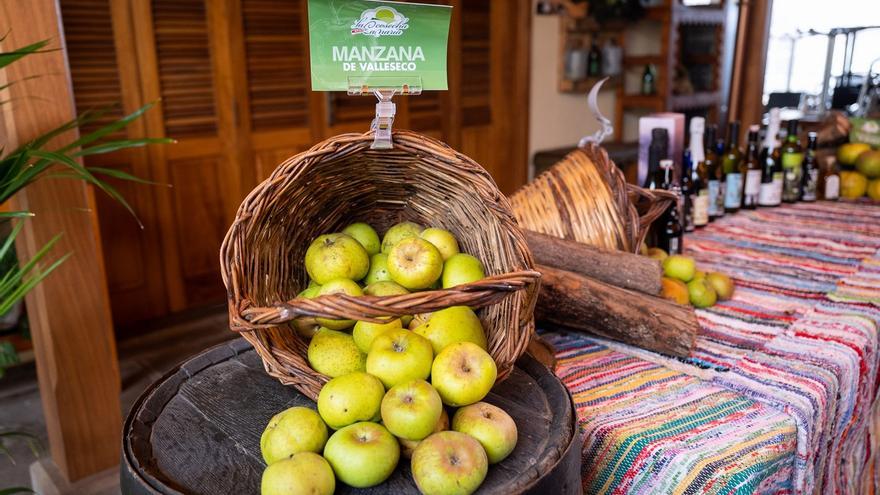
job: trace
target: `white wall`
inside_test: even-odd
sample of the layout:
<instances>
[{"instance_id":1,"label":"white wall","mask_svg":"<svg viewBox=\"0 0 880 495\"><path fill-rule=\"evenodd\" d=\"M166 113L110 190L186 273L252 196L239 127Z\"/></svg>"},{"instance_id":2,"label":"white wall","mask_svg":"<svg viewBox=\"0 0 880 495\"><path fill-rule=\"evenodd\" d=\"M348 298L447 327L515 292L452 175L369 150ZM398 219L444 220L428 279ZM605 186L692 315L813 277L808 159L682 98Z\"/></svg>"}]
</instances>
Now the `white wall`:
<instances>
[{"instance_id":1,"label":"white wall","mask_svg":"<svg viewBox=\"0 0 880 495\"><path fill-rule=\"evenodd\" d=\"M560 24L559 15L535 15L533 7L532 24L531 69L530 79L529 152L530 163L536 151L576 145L581 137L593 133L599 129L598 123L588 111L586 94L559 93L558 88L558 76ZM601 92L598 100L600 109L604 115L614 121L615 91L610 89Z\"/></svg>"}]
</instances>

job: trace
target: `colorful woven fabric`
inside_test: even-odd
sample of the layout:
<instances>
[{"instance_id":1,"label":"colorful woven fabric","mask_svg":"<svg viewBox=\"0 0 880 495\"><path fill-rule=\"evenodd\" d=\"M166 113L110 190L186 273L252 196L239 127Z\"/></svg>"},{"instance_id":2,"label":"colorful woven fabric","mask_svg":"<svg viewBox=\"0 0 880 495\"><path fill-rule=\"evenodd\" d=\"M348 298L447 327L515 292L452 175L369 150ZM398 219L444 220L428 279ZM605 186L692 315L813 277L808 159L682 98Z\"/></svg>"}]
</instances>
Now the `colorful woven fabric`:
<instances>
[{"instance_id":1,"label":"colorful woven fabric","mask_svg":"<svg viewBox=\"0 0 880 495\"><path fill-rule=\"evenodd\" d=\"M586 493L846 493L873 489L877 446L872 415L878 383L880 307L880 207L866 204L819 202L737 213L686 237L686 246L702 269L729 273L737 283L735 297L706 310L696 311L702 328L690 359L678 360L581 334L557 331L546 336L557 347L560 364L557 372L574 395L584 433L584 486Z\"/></svg>"}]
</instances>

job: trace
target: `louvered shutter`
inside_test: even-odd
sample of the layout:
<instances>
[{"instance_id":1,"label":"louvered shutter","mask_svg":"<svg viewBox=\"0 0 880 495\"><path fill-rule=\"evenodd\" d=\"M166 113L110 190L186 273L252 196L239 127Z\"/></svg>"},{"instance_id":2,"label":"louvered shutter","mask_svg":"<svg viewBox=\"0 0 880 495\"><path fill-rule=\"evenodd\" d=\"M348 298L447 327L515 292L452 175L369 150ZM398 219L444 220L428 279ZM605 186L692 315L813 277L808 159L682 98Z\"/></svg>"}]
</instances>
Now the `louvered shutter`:
<instances>
[{"instance_id":1,"label":"louvered shutter","mask_svg":"<svg viewBox=\"0 0 880 495\"><path fill-rule=\"evenodd\" d=\"M213 88L213 79L205 7L205 0L152 0L152 9L156 54L166 134L176 138L217 135L217 124Z\"/></svg>"}]
</instances>

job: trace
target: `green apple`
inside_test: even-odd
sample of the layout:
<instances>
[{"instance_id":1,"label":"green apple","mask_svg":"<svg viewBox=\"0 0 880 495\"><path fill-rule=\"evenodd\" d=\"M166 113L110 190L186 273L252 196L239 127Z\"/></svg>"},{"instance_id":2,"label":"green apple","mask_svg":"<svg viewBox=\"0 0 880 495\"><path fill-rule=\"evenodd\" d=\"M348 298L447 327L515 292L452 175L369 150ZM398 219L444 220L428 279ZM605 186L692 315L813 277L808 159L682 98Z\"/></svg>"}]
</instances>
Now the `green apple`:
<instances>
[{"instance_id":1,"label":"green apple","mask_svg":"<svg viewBox=\"0 0 880 495\"><path fill-rule=\"evenodd\" d=\"M452 430L470 435L480 442L486 452L490 464L498 463L509 455L515 448L517 441L517 428L513 419L502 409L494 405L484 402L479 402L457 409L452 421Z\"/></svg>"},{"instance_id":2,"label":"green apple","mask_svg":"<svg viewBox=\"0 0 880 495\"><path fill-rule=\"evenodd\" d=\"M388 255L384 253L378 253L371 256L370 261L370 267L366 276L364 282L368 286L381 281L390 281L391 279L389 272L388 274L387 263Z\"/></svg>"},{"instance_id":3,"label":"green apple","mask_svg":"<svg viewBox=\"0 0 880 495\"><path fill-rule=\"evenodd\" d=\"M420 444L421 440L409 440L401 438L398 438L401 449L401 454L406 458L411 458L416 447ZM431 433L436 433L442 431L448 430L450 425L449 417L445 409L441 409L441 413L440 417Z\"/></svg>"},{"instance_id":4,"label":"green apple","mask_svg":"<svg viewBox=\"0 0 880 495\"><path fill-rule=\"evenodd\" d=\"M312 452L300 452L287 459L281 460L270 465L264 470L261 481L261 495L332 495L335 490L335 476L330 464L321 456Z\"/></svg>"},{"instance_id":5,"label":"green apple","mask_svg":"<svg viewBox=\"0 0 880 495\"><path fill-rule=\"evenodd\" d=\"M647 256L651 258L655 259L661 262L665 260L669 256L664 250L660 248L653 247L647 250Z\"/></svg>"},{"instance_id":6,"label":"green apple","mask_svg":"<svg viewBox=\"0 0 880 495\"><path fill-rule=\"evenodd\" d=\"M409 294L409 290L390 280L385 281L379 281L368 284L364 290L364 294L372 296L387 296Z\"/></svg>"},{"instance_id":7,"label":"green apple","mask_svg":"<svg viewBox=\"0 0 880 495\"><path fill-rule=\"evenodd\" d=\"M440 278L444 266L442 256L435 246L426 240L411 236L400 241L388 252L387 269L393 281L410 290L427 288Z\"/></svg>"},{"instance_id":8,"label":"green apple","mask_svg":"<svg viewBox=\"0 0 880 495\"><path fill-rule=\"evenodd\" d=\"M261 436L260 443L262 456L266 463L270 464L300 452L313 452L320 453L323 449L328 437L327 427L322 419L315 410L305 407L292 407L279 413L272 417Z\"/></svg>"},{"instance_id":9,"label":"green apple","mask_svg":"<svg viewBox=\"0 0 880 495\"><path fill-rule=\"evenodd\" d=\"M298 293L297 297L308 298L308 299L316 297L320 294L321 286L310 282L310 285L305 289Z\"/></svg>"},{"instance_id":10,"label":"green apple","mask_svg":"<svg viewBox=\"0 0 880 495\"><path fill-rule=\"evenodd\" d=\"M444 261L450 257L460 252L457 240L453 234L449 231L437 228L427 228L421 232L420 237L428 241L438 249L442 256Z\"/></svg>"},{"instance_id":11,"label":"green apple","mask_svg":"<svg viewBox=\"0 0 880 495\"><path fill-rule=\"evenodd\" d=\"M418 237L423 229L423 227L413 222L406 221L394 225L386 232L383 238L381 248L381 252L385 253L389 253L393 246L403 239L411 237Z\"/></svg>"},{"instance_id":12,"label":"green apple","mask_svg":"<svg viewBox=\"0 0 880 495\"><path fill-rule=\"evenodd\" d=\"M422 337L407 330L402 329L387 331L374 339L366 360L366 371L380 379L387 389L399 384L416 379L427 379L431 371L433 352L430 342Z\"/></svg>"},{"instance_id":13,"label":"green apple","mask_svg":"<svg viewBox=\"0 0 880 495\"><path fill-rule=\"evenodd\" d=\"M407 289L392 281L379 281L368 285L364 290L365 295L377 296L387 296L407 294L410 293ZM408 326L413 317L409 315L405 315L400 317L404 327Z\"/></svg>"},{"instance_id":14,"label":"green apple","mask_svg":"<svg viewBox=\"0 0 880 495\"><path fill-rule=\"evenodd\" d=\"M386 428L378 424L369 422L360 422L345 427L335 432L328 441L323 453L339 480L355 488L365 488L380 484L392 474L398 462L400 453L398 442Z\"/></svg>"},{"instance_id":15,"label":"green apple","mask_svg":"<svg viewBox=\"0 0 880 495\"><path fill-rule=\"evenodd\" d=\"M315 318L311 317L301 317L289 322L288 325L296 331L301 336L307 339L311 339L320 327ZM297 297L307 298L310 299L318 296L321 287L312 281L311 280L309 286L298 294Z\"/></svg>"},{"instance_id":16,"label":"green apple","mask_svg":"<svg viewBox=\"0 0 880 495\"><path fill-rule=\"evenodd\" d=\"M668 277L680 280L686 283L694 279L696 272L696 265L694 259L690 257L682 255L671 255L663 260L664 275Z\"/></svg>"},{"instance_id":17,"label":"green apple","mask_svg":"<svg viewBox=\"0 0 880 495\"><path fill-rule=\"evenodd\" d=\"M709 307L715 304L717 300L717 295L714 288L710 282L705 279L696 279L691 281L687 284L690 302L695 308L704 308Z\"/></svg>"},{"instance_id":18,"label":"green apple","mask_svg":"<svg viewBox=\"0 0 880 495\"><path fill-rule=\"evenodd\" d=\"M365 371L366 356L358 348L351 335L341 332L321 327L311 340L309 344L307 355L310 366L316 371L333 378L357 371Z\"/></svg>"},{"instance_id":19,"label":"green apple","mask_svg":"<svg viewBox=\"0 0 880 495\"><path fill-rule=\"evenodd\" d=\"M728 275L718 272L712 272L707 275L707 280L715 290L717 295L717 300L727 300L731 298L733 294L735 286L733 281Z\"/></svg>"},{"instance_id":20,"label":"green apple","mask_svg":"<svg viewBox=\"0 0 880 495\"><path fill-rule=\"evenodd\" d=\"M385 395L381 404L381 416L383 425L394 435L400 439L415 440L422 440L432 433L440 418L443 408L443 404L437 391L425 380L413 380L393 386Z\"/></svg>"},{"instance_id":21,"label":"green apple","mask_svg":"<svg viewBox=\"0 0 880 495\"><path fill-rule=\"evenodd\" d=\"M493 359L485 350L470 342L459 342L448 346L436 356L431 369L431 376L432 384L437 390L444 404L452 406L463 406L480 401L486 396L494 384L497 376L497 368Z\"/></svg>"},{"instance_id":22,"label":"green apple","mask_svg":"<svg viewBox=\"0 0 880 495\"><path fill-rule=\"evenodd\" d=\"M356 222L345 227L342 231L343 234L346 234L358 241L370 256L380 252L380 240L375 230L369 225L363 222Z\"/></svg>"},{"instance_id":23,"label":"green apple","mask_svg":"<svg viewBox=\"0 0 880 495\"><path fill-rule=\"evenodd\" d=\"M380 417L380 408L385 391L384 386L377 378L364 372L354 372L331 379L322 387L317 400L318 411L327 425L336 430L354 423L362 421L378 421Z\"/></svg>"},{"instance_id":24,"label":"green apple","mask_svg":"<svg viewBox=\"0 0 880 495\"><path fill-rule=\"evenodd\" d=\"M444 264L442 276L442 287L445 289L472 282L485 278L485 273L483 265L476 257L463 253L459 253L446 260Z\"/></svg>"},{"instance_id":25,"label":"green apple","mask_svg":"<svg viewBox=\"0 0 880 495\"><path fill-rule=\"evenodd\" d=\"M323 296L333 294L346 294L352 296L363 296L362 288L355 282L349 279L341 278L331 280L322 285L318 295ZM354 320L341 320L325 318L316 318L317 322L324 327L334 330L346 330L354 325Z\"/></svg>"},{"instance_id":26,"label":"green apple","mask_svg":"<svg viewBox=\"0 0 880 495\"><path fill-rule=\"evenodd\" d=\"M331 280L341 278L353 280L360 280L366 275L369 268L369 256L367 252L359 242L346 234L336 233L318 236L311 244L307 250L305 257L305 267L311 279L322 286Z\"/></svg>"},{"instance_id":27,"label":"green apple","mask_svg":"<svg viewBox=\"0 0 880 495\"><path fill-rule=\"evenodd\" d=\"M407 327L411 330L413 330L418 327L424 324L429 320L433 313L429 312L430 313L422 313L413 315L409 324Z\"/></svg>"},{"instance_id":28,"label":"green apple","mask_svg":"<svg viewBox=\"0 0 880 495\"><path fill-rule=\"evenodd\" d=\"M364 321L359 321L355 323L352 334L355 342L359 349L364 353L368 353L375 337L387 331L402 329L402 324L400 318L391 319L386 323L372 323Z\"/></svg>"},{"instance_id":29,"label":"green apple","mask_svg":"<svg viewBox=\"0 0 880 495\"><path fill-rule=\"evenodd\" d=\"M469 435L454 431L443 431L432 435L422 441L414 451L411 461L412 474L418 488L423 495L468 495L476 491L484 480L488 470L488 459L485 451L478 441Z\"/></svg>"},{"instance_id":30,"label":"green apple","mask_svg":"<svg viewBox=\"0 0 880 495\"><path fill-rule=\"evenodd\" d=\"M434 312L427 322L415 328L413 332L426 338L431 342L435 355L439 354L448 345L459 342L471 342L483 349L487 349L487 341L480 321L472 309L466 306L454 306Z\"/></svg>"}]
</instances>

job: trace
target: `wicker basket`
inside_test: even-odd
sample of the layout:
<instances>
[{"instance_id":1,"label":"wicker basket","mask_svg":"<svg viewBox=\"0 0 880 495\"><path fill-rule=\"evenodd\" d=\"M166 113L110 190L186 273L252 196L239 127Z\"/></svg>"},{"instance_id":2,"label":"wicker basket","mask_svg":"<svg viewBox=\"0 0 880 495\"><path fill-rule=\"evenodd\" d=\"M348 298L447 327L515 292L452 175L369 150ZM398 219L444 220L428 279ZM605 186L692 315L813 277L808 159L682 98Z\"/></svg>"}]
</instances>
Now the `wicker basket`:
<instances>
[{"instance_id":1,"label":"wicker basket","mask_svg":"<svg viewBox=\"0 0 880 495\"><path fill-rule=\"evenodd\" d=\"M395 132L393 150L371 150L372 133L338 135L284 162L244 200L221 248L220 261L227 292L231 328L242 333L260 355L269 374L314 399L328 378L310 368L307 358L308 343L286 324L303 316L375 321L377 317L428 312L455 305L476 307L488 338L489 352L497 363L499 380L507 376L526 347L534 327L533 314L540 274L532 270L533 260L506 200L486 171L470 159L436 140L410 132ZM386 297L330 295L314 299L295 298L309 280L302 263L309 243L320 234L337 231L353 221L366 221L381 231L404 219L446 229L456 234L463 251L477 256L486 267L487 279L449 289Z\"/></svg>"},{"instance_id":2,"label":"wicker basket","mask_svg":"<svg viewBox=\"0 0 880 495\"><path fill-rule=\"evenodd\" d=\"M537 232L587 243L601 248L637 252L652 222L662 214L676 197L670 192L647 190L627 183L622 173L601 147L591 143L570 153L562 160L511 196L511 204L514 214L522 228Z\"/></svg>"}]
</instances>

